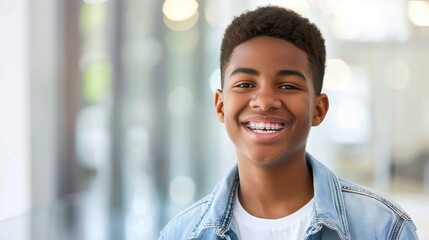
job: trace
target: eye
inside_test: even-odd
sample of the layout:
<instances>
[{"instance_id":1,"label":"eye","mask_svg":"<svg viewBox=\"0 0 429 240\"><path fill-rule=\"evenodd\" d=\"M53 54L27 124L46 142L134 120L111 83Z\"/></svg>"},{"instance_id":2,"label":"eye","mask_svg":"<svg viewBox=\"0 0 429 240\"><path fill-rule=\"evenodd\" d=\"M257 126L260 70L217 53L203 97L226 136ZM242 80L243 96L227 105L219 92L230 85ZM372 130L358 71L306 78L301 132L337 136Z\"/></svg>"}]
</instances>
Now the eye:
<instances>
[{"instance_id":1,"label":"eye","mask_svg":"<svg viewBox=\"0 0 429 240\"><path fill-rule=\"evenodd\" d=\"M284 84L282 85L278 88L285 90L294 90L298 89L297 87L291 84Z\"/></svg>"},{"instance_id":2,"label":"eye","mask_svg":"<svg viewBox=\"0 0 429 240\"><path fill-rule=\"evenodd\" d=\"M236 85L235 86L235 87L240 88L250 88L254 87L254 85L250 83L240 83Z\"/></svg>"}]
</instances>

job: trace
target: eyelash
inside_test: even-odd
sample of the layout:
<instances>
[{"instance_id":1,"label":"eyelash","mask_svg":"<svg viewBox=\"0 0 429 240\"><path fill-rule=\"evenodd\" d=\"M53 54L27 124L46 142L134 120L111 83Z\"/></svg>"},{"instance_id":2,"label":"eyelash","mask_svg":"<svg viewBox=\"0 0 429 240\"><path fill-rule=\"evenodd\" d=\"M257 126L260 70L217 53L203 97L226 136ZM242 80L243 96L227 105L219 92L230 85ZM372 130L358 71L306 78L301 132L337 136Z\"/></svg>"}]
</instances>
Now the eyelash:
<instances>
[{"instance_id":1,"label":"eyelash","mask_svg":"<svg viewBox=\"0 0 429 240\"><path fill-rule=\"evenodd\" d=\"M241 88L249 88L254 87L254 85L250 83L242 83L238 84L234 87Z\"/></svg>"},{"instance_id":2,"label":"eyelash","mask_svg":"<svg viewBox=\"0 0 429 240\"><path fill-rule=\"evenodd\" d=\"M285 84L287 85L281 85L280 88L286 90L294 90L299 89L295 86L290 84Z\"/></svg>"}]
</instances>

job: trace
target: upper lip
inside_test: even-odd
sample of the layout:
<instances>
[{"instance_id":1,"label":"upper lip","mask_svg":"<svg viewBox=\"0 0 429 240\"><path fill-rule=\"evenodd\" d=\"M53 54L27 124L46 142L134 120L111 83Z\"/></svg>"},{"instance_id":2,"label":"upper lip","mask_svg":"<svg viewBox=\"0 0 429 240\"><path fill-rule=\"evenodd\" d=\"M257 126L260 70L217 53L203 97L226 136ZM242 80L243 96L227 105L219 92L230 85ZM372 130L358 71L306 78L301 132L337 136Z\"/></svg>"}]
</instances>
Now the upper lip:
<instances>
[{"instance_id":1,"label":"upper lip","mask_svg":"<svg viewBox=\"0 0 429 240\"><path fill-rule=\"evenodd\" d=\"M242 119L241 121L242 123L255 122L264 122L279 123L283 123L285 124L289 122L288 120L282 117L276 116L263 116L259 115L257 116L248 116Z\"/></svg>"}]
</instances>

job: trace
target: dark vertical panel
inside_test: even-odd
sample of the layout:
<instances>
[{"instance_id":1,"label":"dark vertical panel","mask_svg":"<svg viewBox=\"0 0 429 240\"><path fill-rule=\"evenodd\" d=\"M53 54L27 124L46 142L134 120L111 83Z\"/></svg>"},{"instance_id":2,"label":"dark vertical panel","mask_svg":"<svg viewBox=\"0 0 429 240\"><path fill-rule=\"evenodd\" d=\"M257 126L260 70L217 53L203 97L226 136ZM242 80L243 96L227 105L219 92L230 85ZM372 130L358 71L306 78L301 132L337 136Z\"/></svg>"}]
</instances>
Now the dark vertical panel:
<instances>
[{"instance_id":1,"label":"dark vertical panel","mask_svg":"<svg viewBox=\"0 0 429 240\"><path fill-rule=\"evenodd\" d=\"M58 107L57 111L58 115L58 124L57 128L58 136L58 169L56 178L57 180L57 190L59 197L62 197L81 191L82 187L82 179L83 173L76 158L75 150L76 124L76 119L81 106L81 78L79 69L80 45L80 39L78 26L79 12L81 1L68 1L64 0L59 3L58 16L59 20L60 44L61 53L60 58L60 72L58 82ZM76 224L76 213L70 208L66 208L63 216L61 225L65 230L60 233L67 238L64 239L73 239L77 235Z\"/></svg>"},{"instance_id":2,"label":"dark vertical panel","mask_svg":"<svg viewBox=\"0 0 429 240\"><path fill-rule=\"evenodd\" d=\"M75 151L75 139L76 119L81 106L81 78L79 68L80 39L78 25L80 1L63 1L60 5L59 13L61 24L61 36L60 43L62 51L60 56L61 62L61 72L58 87L58 93L59 107L58 111L59 117L58 135L59 149L58 193L61 196L77 192L81 189L82 172L77 161Z\"/></svg>"},{"instance_id":3,"label":"dark vertical panel","mask_svg":"<svg viewBox=\"0 0 429 240\"><path fill-rule=\"evenodd\" d=\"M125 238L125 203L124 180L124 165L123 161L124 151L124 117L125 119L124 111L126 82L123 71L124 67L123 64L124 32L125 28L124 23L124 1L120 0L109 1L109 15L110 22L108 23L109 29L109 45L110 59L112 63L113 76L112 81L112 101L110 118L111 122L110 128L111 132L110 149L111 147L109 170L110 170L109 189L109 239L115 240Z\"/></svg>"}]
</instances>

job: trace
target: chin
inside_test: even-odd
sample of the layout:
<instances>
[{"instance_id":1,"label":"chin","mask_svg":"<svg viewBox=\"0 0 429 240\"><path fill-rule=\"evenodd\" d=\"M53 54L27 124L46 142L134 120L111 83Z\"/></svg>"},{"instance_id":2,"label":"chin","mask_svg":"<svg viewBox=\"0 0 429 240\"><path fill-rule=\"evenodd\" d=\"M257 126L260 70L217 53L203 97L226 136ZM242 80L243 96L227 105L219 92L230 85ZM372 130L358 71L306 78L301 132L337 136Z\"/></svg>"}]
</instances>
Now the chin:
<instances>
[{"instance_id":1,"label":"chin","mask_svg":"<svg viewBox=\"0 0 429 240\"><path fill-rule=\"evenodd\" d=\"M277 151L273 149L268 149L261 147L256 147L253 149L259 149L256 151L252 151L242 152L241 156L239 156L239 160L249 163L253 164L256 166L265 167L269 167L278 166L286 163L293 159L300 159L301 152L304 157L305 155L305 147L303 150L302 148L286 151L285 152L285 148L282 148L283 151Z\"/></svg>"},{"instance_id":2,"label":"chin","mask_svg":"<svg viewBox=\"0 0 429 240\"><path fill-rule=\"evenodd\" d=\"M276 166L280 164L281 164L283 158L280 157L272 154L268 155L264 152L265 153L251 154L242 159L243 160L249 163L253 164L257 166L264 167L269 167Z\"/></svg>"}]
</instances>

